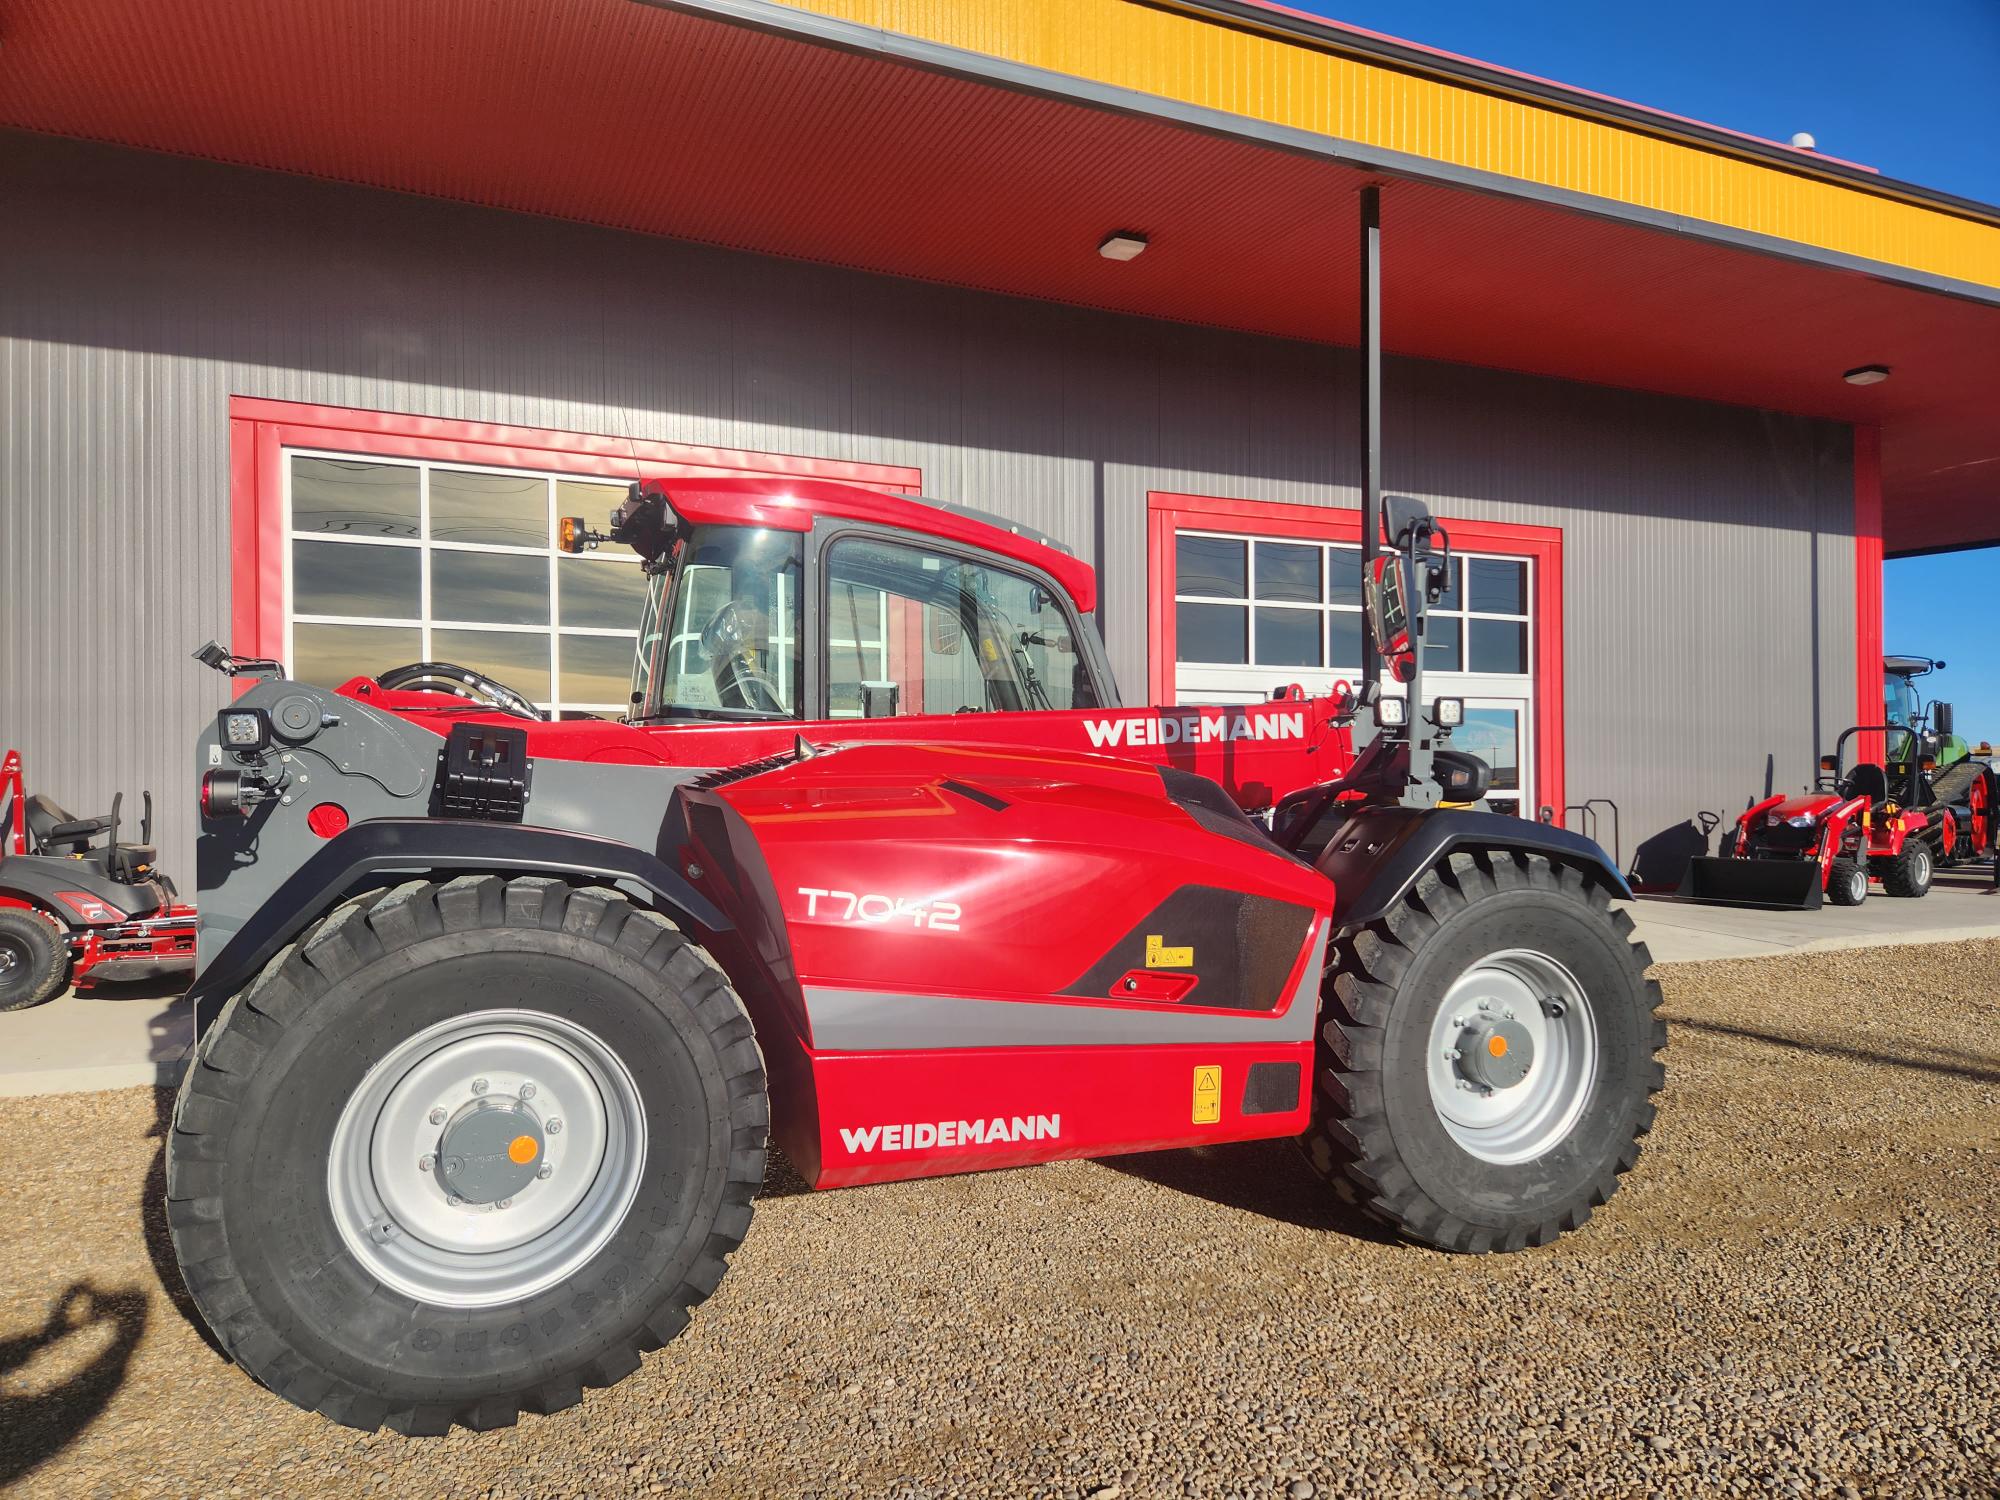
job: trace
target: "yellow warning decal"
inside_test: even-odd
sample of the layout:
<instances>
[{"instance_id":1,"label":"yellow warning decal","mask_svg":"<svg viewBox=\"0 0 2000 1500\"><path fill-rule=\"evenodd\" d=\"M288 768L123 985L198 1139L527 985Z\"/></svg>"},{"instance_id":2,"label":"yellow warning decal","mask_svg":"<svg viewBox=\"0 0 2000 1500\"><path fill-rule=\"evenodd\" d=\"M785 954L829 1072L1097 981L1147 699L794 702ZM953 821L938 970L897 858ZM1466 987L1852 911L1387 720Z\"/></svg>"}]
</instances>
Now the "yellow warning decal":
<instances>
[{"instance_id":1,"label":"yellow warning decal","mask_svg":"<svg viewBox=\"0 0 2000 1500\"><path fill-rule=\"evenodd\" d=\"M1217 1065L1199 1065L1193 1069L1193 1096L1192 1123L1219 1123L1221 1111L1221 1067Z\"/></svg>"},{"instance_id":2,"label":"yellow warning decal","mask_svg":"<svg viewBox=\"0 0 2000 1500\"><path fill-rule=\"evenodd\" d=\"M1191 968L1194 964L1194 951L1192 946L1171 947L1165 945L1162 936L1148 934L1145 940L1146 968Z\"/></svg>"}]
</instances>

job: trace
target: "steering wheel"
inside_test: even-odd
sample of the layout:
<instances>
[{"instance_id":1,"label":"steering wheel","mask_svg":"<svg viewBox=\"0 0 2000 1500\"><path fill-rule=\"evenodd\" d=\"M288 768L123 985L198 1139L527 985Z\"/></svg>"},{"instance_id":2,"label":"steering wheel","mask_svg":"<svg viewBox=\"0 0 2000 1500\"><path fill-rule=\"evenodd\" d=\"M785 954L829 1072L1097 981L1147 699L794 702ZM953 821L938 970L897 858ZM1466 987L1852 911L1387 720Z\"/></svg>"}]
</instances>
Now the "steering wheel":
<instances>
[{"instance_id":1,"label":"steering wheel","mask_svg":"<svg viewBox=\"0 0 2000 1500\"><path fill-rule=\"evenodd\" d=\"M732 695L739 701L731 706L788 716L789 711L777 686L749 662L749 625L737 601L732 598L716 611L701 631L700 642L710 661L720 695L726 700Z\"/></svg>"},{"instance_id":2,"label":"steering wheel","mask_svg":"<svg viewBox=\"0 0 2000 1500\"><path fill-rule=\"evenodd\" d=\"M520 692L478 671L447 662L418 662L391 669L378 676L376 682L383 690L408 690L444 692L480 705L544 720L547 716Z\"/></svg>"}]
</instances>

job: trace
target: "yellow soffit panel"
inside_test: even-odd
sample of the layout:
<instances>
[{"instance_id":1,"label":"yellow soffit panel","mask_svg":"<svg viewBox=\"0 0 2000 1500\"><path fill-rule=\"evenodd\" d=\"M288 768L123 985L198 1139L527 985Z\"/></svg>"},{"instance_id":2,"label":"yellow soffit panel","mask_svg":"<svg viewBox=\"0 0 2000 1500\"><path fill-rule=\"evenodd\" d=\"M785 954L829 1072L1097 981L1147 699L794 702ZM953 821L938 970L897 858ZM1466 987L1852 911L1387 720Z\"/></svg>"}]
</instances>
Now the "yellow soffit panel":
<instances>
[{"instance_id":1,"label":"yellow soffit panel","mask_svg":"<svg viewBox=\"0 0 2000 1500\"><path fill-rule=\"evenodd\" d=\"M1492 173L1989 288L2000 288L2000 226L1967 216L1666 138L1326 51L1309 43L1233 28L1135 0L788 0L794 9L1105 85L1465 168Z\"/></svg>"}]
</instances>

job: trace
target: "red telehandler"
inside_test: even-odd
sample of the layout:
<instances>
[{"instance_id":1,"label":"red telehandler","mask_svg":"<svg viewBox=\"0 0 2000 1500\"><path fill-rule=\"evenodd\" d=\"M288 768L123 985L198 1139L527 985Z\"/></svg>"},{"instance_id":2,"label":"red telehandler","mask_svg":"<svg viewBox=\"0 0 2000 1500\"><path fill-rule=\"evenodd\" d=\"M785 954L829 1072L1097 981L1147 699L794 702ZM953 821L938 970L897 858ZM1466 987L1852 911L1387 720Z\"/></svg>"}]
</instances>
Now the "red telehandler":
<instances>
[{"instance_id":1,"label":"red telehandler","mask_svg":"<svg viewBox=\"0 0 2000 1500\"><path fill-rule=\"evenodd\" d=\"M684 1330L749 1228L769 1136L816 1189L1270 1136L1297 1138L1330 1189L1419 1242L1468 1253L1546 1244L1610 1199L1652 1122L1665 1033L1617 872L1597 845L1565 831L1472 808L1491 773L1444 743L1463 706L1422 696L1423 620L1446 583L1450 539L1419 503L1392 498L1366 528L1367 680L1360 690L1232 708L1121 708L1095 628L1092 570L1052 542L958 508L831 483L698 480L638 484L602 535L566 518L562 546L631 545L650 581L627 719L552 722L505 683L432 662L321 690L209 644L201 658L250 684L201 739L199 1044L166 1143L168 1218L187 1289L229 1353L285 1399L361 1429L487 1428L572 1404Z\"/></svg>"}]
</instances>

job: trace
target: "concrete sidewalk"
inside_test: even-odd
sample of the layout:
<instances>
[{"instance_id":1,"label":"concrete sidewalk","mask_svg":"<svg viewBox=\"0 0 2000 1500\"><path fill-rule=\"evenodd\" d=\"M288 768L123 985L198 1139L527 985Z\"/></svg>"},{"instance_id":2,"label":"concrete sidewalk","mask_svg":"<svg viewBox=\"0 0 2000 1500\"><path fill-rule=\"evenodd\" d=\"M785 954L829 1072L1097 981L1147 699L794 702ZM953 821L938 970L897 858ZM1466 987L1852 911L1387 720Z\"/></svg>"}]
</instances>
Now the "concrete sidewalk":
<instances>
[{"instance_id":1,"label":"concrete sidewalk","mask_svg":"<svg viewBox=\"0 0 2000 1500\"><path fill-rule=\"evenodd\" d=\"M144 1085L177 1085L193 1040L191 1002L160 984L136 984L105 987L85 996L69 992L35 1009L0 1014L0 1097L86 1092Z\"/></svg>"},{"instance_id":2,"label":"concrete sidewalk","mask_svg":"<svg viewBox=\"0 0 2000 1500\"><path fill-rule=\"evenodd\" d=\"M1922 901L1895 900L1875 892L1861 907L1790 913L1695 905L1650 898L1620 905L1631 911L1656 963L1675 964L1880 945L1955 941L2000 936L2000 897L1985 882L1953 871ZM192 1009L185 999L155 986L108 987L87 997L70 993L37 1009L0 1015L0 1097L84 1092L152 1084L177 1085L192 1043Z\"/></svg>"},{"instance_id":3,"label":"concrete sidewalk","mask_svg":"<svg viewBox=\"0 0 2000 1500\"><path fill-rule=\"evenodd\" d=\"M1877 946L2000 938L2000 898L1983 872L1976 877L1957 871L1941 873L1931 893L1917 901L1884 896L1877 885L1862 906L1845 908L1828 905L1817 911L1784 912L1704 905L1648 897L1618 905L1630 911L1656 963L1682 963Z\"/></svg>"}]
</instances>

